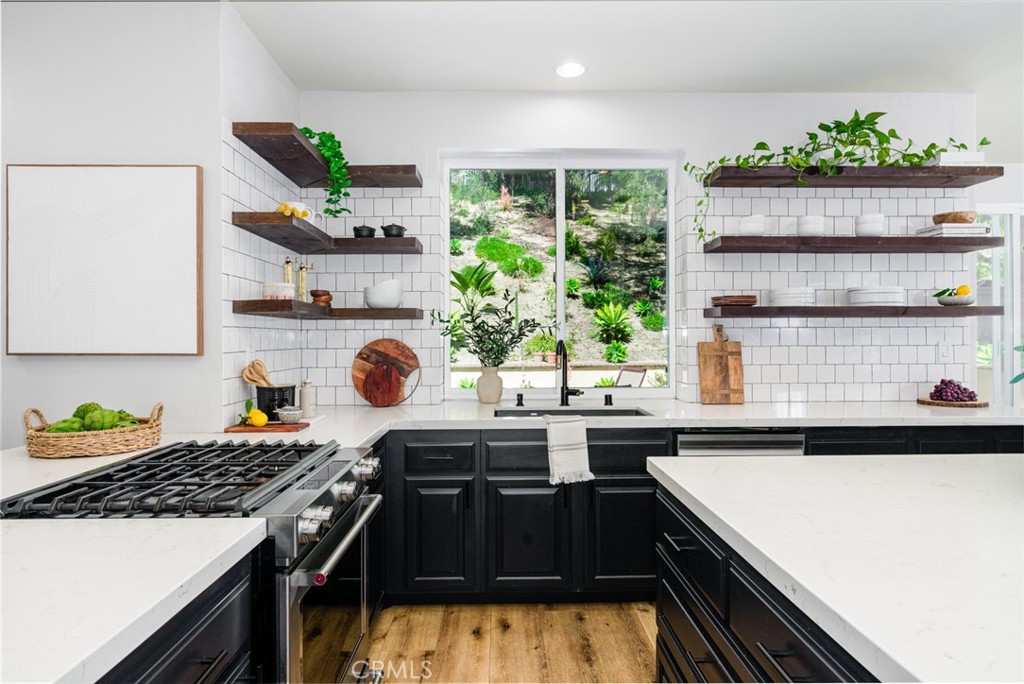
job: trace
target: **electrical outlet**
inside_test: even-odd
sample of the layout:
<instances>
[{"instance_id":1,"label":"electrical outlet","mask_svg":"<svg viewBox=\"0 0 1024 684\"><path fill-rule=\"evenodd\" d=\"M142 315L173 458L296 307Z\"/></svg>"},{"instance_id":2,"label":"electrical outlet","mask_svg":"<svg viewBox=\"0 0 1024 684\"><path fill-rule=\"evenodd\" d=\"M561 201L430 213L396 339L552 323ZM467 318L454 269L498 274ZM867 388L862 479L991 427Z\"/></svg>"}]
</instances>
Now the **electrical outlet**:
<instances>
[{"instance_id":1,"label":"electrical outlet","mask_svg":"<svg viewBox=\"0 0 1024 684\"><path fill-rule=\"evenodd\" d=\"M937 348L937 362L942 363L953 363L953 349L951 345L943 344Z\"/></svg>"}]
</instances>

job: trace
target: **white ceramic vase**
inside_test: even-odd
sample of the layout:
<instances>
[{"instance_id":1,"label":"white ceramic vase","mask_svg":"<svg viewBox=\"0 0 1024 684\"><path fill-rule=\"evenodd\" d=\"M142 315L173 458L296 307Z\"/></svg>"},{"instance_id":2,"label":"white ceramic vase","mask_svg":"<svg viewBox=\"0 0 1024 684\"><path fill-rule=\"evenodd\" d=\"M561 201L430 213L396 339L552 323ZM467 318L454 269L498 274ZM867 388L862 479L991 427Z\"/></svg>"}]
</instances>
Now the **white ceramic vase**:
<instances>
[{"instance_id":1,"label":"white ceramic vase","mask_svg":"<svg viewBox=\"0 0 1024 684\"><path fill-rule=\"evenodd\" d=\"M502 379L498 374L498 367L481 367L481 376L477 379L476 390L479 401L484 404L496 404L500 402L503 388L503 383Z\"/></svg>"}]
</instances>

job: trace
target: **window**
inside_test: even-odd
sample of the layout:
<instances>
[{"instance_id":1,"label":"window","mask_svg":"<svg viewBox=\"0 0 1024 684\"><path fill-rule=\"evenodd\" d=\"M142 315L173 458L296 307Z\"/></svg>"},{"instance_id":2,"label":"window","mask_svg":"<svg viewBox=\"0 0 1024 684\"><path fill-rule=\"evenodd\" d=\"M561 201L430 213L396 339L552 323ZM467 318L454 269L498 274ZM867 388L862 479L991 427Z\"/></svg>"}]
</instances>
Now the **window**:
<instances>
[{"instance_id":1,"label":"window","mask_svg":"<svg viewBox=\"0 0 1024 684\"><path fill-rule=\"evenodd\" d=\"M521 343L500 371L505 387L549 393L561 382L555 367L555 344L560 338L566 342L570 360L569 387L618 387L616 391L670 393L670 243L672 170L668 160L605 160L576 163L566 159L540 161L519 160L452 162L446 166L449 189L450 270L453 274L450 310L458 315L465 297L466 282L475 267L493 273L488 299L500 305L506 293L518 315L535 319L546 327ZM457 334L450 342L450 393L471 389L480 373L480 363L463 348Z\"/></svg>"},{"instance_id":2,"label":"window","mask_svg":"<svg viewBox=\"0 0 1024 684\"><path fill-rule=\"evenodd\" d=\"M978 381L976 389L981 397L988 399L996 406L1024 406L1024 383L1010 385L1008 380L1024 370L1024 355L1012 349L1024 343L1024 296L1022 292L1021 271L1024 252L1024 207L1017 205L981 205L977 222L990 224L993 236L1005 238L1004 248L978 252L976 257L977 305L1002 305L1005 311L1003 316L978 318L976 360Z\"/></svg>"}]
</instances>

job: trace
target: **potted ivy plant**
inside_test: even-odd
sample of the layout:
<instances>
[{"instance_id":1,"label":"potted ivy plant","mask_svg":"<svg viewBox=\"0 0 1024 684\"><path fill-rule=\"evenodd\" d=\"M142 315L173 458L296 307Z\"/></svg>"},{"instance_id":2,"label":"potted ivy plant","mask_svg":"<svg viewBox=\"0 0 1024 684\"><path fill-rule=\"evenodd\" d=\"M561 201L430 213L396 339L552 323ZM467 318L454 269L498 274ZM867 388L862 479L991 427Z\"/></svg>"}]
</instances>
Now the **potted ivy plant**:
<instances>
[{"instance_id":1,"label":"potted ivy plant","mask_svg":"<svg viewBox=\"0 0 1024 684\"><path fill-rule=\"evenodd\" d=\"M352 213L349 209L342 205L342 199L351 196L347 189L352 183L348 169L348 163L342 150L342 146L333 132L327 131L314 132L310 127L302 127L301 132L312 141L326 161L328 170L327 196L325 200L324 214L333 217L338 217L345 213Z\"/></svg>"},{"instance_id":2,"label":"potted ivy plant","mask_svg":"<svg viewBox=\"0 0 1024 684\"><path fill-rule=\"evenodd\" d=\"M458 308L447 316L435 310L431 312L431 321L440 325L442 334L477 358L481 366L481 374L476 383L476 392L481 403L492 404L500 402L504 383L498 373L498 368L506 362L520 343L542 326L533 318L520 318L516 306L517 298L505 289L499 305L488 299L496 294L492 282L495 272L487 269L486 264L482 264L462 272L453 272L452 285L461 295L453 300Z\"/></svg>"}]
</instances>

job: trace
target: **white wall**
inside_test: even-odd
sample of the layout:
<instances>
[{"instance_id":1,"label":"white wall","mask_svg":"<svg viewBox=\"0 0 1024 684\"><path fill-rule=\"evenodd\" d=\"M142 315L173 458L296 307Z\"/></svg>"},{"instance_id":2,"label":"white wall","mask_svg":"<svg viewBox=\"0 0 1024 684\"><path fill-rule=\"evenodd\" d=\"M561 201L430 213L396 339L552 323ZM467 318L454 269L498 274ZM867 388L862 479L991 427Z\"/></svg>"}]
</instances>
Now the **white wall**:
<instances>
[{"instance_id":1,"label":"white wall","mask_svg":"<svg viewBox=\"0 0 1024 684\"><path fill-rule=\"evenodd\" d=\"M3 363L2 447L23 444L22 412L29 407L39 408L51 421L69 415L78 403L90 401L147 415L155 402L165 403L164 424L167 431L220 428L220 206L218 5L214 3L2 3L2 155L4 163L195 163L204 167L204 309L205 355L197 357L141 357L6 356ZM154 254L139 254L140 259L159 258Z\"/></svg>"},{"instance_id":2,"label":"white wall","mask_svg":"<svg viewBox=\"0 0 1024 684\"><path fill-rule=\"evenodd\" d=\"M447 195L439 174L441 155L463 151L537 150L541 149L680 150L686 159L701 163L714 157L747 153L761 139L776 147L797 142L820 121L849 117L854 110L888 112L882 122L921 142L944 141L950 136L971 143L975 132L975 97L961 94L655 94L627 93L303 93L301 111L305 124L335 131L343 142L347 158L354 164L417 163L424 178L424 194ZM695 401L694 343L705 336L710 323L696 313L706 305L709 293L722 289L708 283L705 271L722 271L718 281L730 289L753 290L742 265L706 262L694 239L682 233L690 230L687 195L693 183L681 182L677 190L676 293L677 397ZM748 400L824 400L827 370L810 381L806 373L789 378L796 364L806 364L807 352L817 360L818 343L786 345L784 361L779 351L765 363L762 350L753 364L754 347L773 345L774 333L760 334L763 318L741 334L747 343ZM888 362L870 377L887 378L884 399L908 396L929 378L917 376L940 369L914 359L894 371ZM963 372L972 322L954 325L935 324L957 346L956 355L942 370ZM914 279L914 296L930 279L916 267L885 264L886 282L907 270ZM848 399L883 399L881 389L858 373L859 386L850 390ZM932 323L896 319L876 325L907 328L913 322L915 342ZM805 321L779 320L770 323L787 341ZM782 269L770 258L751 267L762 276ZM896 232L908 232L912 211L904 206ZM443 293L445 280L430 279L433 300ZM960 259L939 269L961 274L967 265ZM889 353L892 345L877 333L875 351ZM425 249L424 257L444 263L442 250ZM855 354L841 362L840 378L855 365ZM849 319L862 339L861 327L875 327L875 322ZM787 202L782 214L793 217L802 211ZM733 213L724 200L719 205L721 217ZM831 321L820 340L836 335ZM819 199L846 197L822 190ZM903 339L900 331L893 337L883 328L886 339ZM922 189L922 212L930 199ZM347 363L340 351L334 362Z\"/></svg>"}]
</instances>

